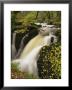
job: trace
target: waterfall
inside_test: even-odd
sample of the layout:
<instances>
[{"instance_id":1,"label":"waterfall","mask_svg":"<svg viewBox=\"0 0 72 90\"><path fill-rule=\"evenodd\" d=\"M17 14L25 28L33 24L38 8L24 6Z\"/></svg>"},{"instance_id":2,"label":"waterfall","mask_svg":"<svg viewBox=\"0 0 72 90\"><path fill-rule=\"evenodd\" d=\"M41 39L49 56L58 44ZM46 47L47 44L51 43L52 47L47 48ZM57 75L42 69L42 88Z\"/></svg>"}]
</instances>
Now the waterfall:
<instances>
[{"instance_id":1,"label":"waterfall","mask_svg":"<svg viewBox=\"0 0 72 90\"><path fill-rule=\"evenodd\" d=\"M27 56L20 61L19 66L20 67L18 67L20 71L23 71L33 75L37 77L38 77L38 73L37 62L39 53L42 47L41 45L36 47L27 55Z\"/></svg>"},{"instance_id":2,"label":"waterfall","mask_svg":"<svg viewBox=\"0 0 72 90\"><path fill-rule=\"evenodd\" d=\"M51 33L49 32L55 32L55 28L56 29L55 27L52 31L50 27L48 30L48 26L46 27L40 28L42 29L46 29L40 32L42 33L40 33L30 40L23 50L23 51L20 56L19 59L12 60L14 61L11 63L18 63L18 69L23 72L28 72L26 73L32 74L37 77L38 77L38 73L37 62L39 54L40 51L42 47L46 45L51 45L49 44L57 42L57 37Z\"/></svg>"},{"instance_id":3,"label":"waterfall","mask_svg":"<svg viewBox=\"0 0 72 90\"><path fill-rule=\"evenodd\" d=\"M56 43L57 39L55 35L44 36L38 35L37 36L30 40L29 42L24 49L19 59L15 60L13 60L13 63L18 63L18 69L23 72L23 71L29 73L29 74L33 74L34 76L38 77L38 73L37 62L39 55L39 53L42 47L46 45L50 45L51 41L52 38L54 38L52 41L52 43L54 39L54 43L55 41Z\"/></svg>"},{"instance_id":4,"label":"waterfall","mask_svg":"<svg viewBox=\"0 0 72 90\"><path fill-rule=\"evenodd\" d=\"M15 44L16 32L13 33L12 44L11 49L12 51L11 58L14 59L16 55L17 51L16 50Z\"/></svg>"},{"instance_id":5,"label":"waterfall","mask_svg":"<svg viewBox=\"0 0 72 90\"><path fill-rule=\"evenodd\" d=\"M24 58L27 54L31 52L31 50L38 46L42 44L43 40L43 36L39 35L36 36L32 39L31 39L24 49L22 53L21 54L20 58Z\"/></svg>"},{"instance_id":6,"label":"waterfall","mask_svg":"<svg viewBox=\"0 0 72 90\"><path fill-rule=\"evenodd\" d=\"M19 58L20 57L20 53L21 53L24 47L24 41L28 36L28 34L27 34L22 38L19 49L15 57L15 58Z\"/></svg>"}]
</instances>

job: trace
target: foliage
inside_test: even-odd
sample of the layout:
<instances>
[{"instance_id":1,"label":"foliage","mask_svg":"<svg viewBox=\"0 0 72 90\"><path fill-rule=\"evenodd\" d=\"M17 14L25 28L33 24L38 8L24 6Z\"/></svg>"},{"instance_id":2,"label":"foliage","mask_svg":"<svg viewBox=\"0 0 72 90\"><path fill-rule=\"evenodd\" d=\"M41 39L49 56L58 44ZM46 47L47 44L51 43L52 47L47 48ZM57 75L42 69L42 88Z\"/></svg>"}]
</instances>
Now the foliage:
<instances>
[{"instance_id":1,"label":"foliage","mask_svg":"<svg viewBox=\"0 0 72 90\"><path fill-rule=\"evenodd\" d=\"M53 44L49 46L45 46L41 49L40 54L38 61L38 69L39 77L42 79L60 79L61 77L61 45L58 43L54 43L56 44Z\"/></svg>"},{"instance_id":2,"label":"foliage","mask_svg":"<svg viewBox=\"0 0 72 90\"><path fill-rule=\"evenodd\" d=\"M61 43L61 30L57 30L55 34L56 35L58 40L57 39L58 43L62 44Z\"/></svg>"},{"instance_id":3,"label":"foliage","mask_svg":"<svg viewBox=\"0 0 72 90\"><path fill-rule=\"evenodd\" d=\"M40 23L44 23L44 22L51 25L52 24L58 26L56 27L61 27L61 12L59 11L12 11L11 14L11 39L12 39L13 32L16 32L16 40L15 44L17 51L18 51L22 38L27 34L29 35L27 36L29 37L25 38L24 43L25 46L31 38L32 39L35 35L39 34L38 33L38 28L41 27L34 24L34 23L38 22ZM61 77L61 30L58 30L55 34L58 38L58 42L49 46L44 46L41 50L39 56L38 63L37 61L38 69L38 73L40 78L43 79L60 79ZM26 79L37 78L32 75L27 74L29 73L19 71L17 68L17 65L11 65L11 78L14 79Z\"/></svg>"},{"instance_id":4,"label":"foliage","mask_svg":"<svg viewBox=\"0 0 72 90\"><path fill-rule=\"evenodd\" d=\"M12 11L11 14L11 25L12 23L11 28L13 33L14 29L15 31L18 25L18 28L22 28L23 29L24 28L25 30L25 26L26 27L31 23L42 22L42 23L46 22L46 23L55 25L60 26L61 22L61 12L59 11L27 11L21 12L23 11L19 12L21 11Z\"/></svg>"},{"instance_id":5,"label":"foliage","mask_svg":"<svg viewBox=\"0 0 72 90\"><path fill-rule=\"evenodd\" d=\"M17 67L19 65L15 64L11 64L11 79L34 79L38 78L33 75L29 74L28 73L19 71Z\"/></svg>"}]
</instances>

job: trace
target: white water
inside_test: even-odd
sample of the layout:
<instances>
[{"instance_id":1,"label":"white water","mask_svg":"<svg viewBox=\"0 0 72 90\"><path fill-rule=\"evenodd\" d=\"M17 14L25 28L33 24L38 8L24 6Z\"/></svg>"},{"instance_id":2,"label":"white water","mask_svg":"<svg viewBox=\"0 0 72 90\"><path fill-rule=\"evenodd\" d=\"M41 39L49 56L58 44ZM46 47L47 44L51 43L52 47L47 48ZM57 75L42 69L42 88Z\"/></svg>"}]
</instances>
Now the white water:
<instances>
[{"instance_id":1,"label":"white water","mask_svg":"<svg viewBox=\"0 0 72 90\"><path fill-rule=\"evenodd\" d=\"M38 46L31 51L25 58L21 59L17 59L12 61L12 63L16 64L14 63L18 64L18 69L23 72L28 72L26 73L31 74L38 78L38 72L37 63L39 51L41 50L42 46L40 46L42 45Z\"/></svg>"},{"instance_id":2,"label":"white water","mask_svg":"<svg viewBox=\"0 0 72 90\"><path fill-rule=\"evenodd\" d=\"M51 37L54 37L54 42L58 41L57 40L57 38L54 34L53 36L51 33L47 36L39 34L29 41L29 42L26 46L21 54L19 59L13 60L12 64L13 63L19 63L18 67L20 71L24 72L22 71L29 73L29 74L33 74L34 76L38 77L38 71L37 66L37 62L39 54L40 51L42 47L46 45L50 45L51 43ZM42 33L45 31L41 32ZM51 31L46 31L49 32Z\"/></svg>"},{"instance_id":3,"label":"white water","mask_svg":"<svg viewBox=\"0 0 72 90\"><path fill-rule=\"evenodd\" d=\"M34 76L38 77L38 73L37 62L39 55L39 53L42 47L46 45L50 45L51 42L50 41L51 37L54 37L54 42L58 41L57 40L55 36L54 35L44 36L37 35L36 37L31 40L30 41L26 46L23 52L20 57L20 59L14 60L13 59L13 63L19 63L18 68L19 70L23 72L23 71L29 73L29 74L33 74Z\"/></svg>"},{"instance_id":4,"label":"white water","mask_svg":"<svg viewBox=\"0 0 72 90\"><path fill-rule=\"evenodd\" d=\"M14 31L13 35L11 48L12 50L12 55L11 57L13 60L17 52L16 50L15 43L16 33Z\"/></svg>"},{"instance_id":5,"label":"white water","mask_svg":"<svg viewBox=\"0 0 72 90\"><path fill-rule=\"evenodd\" d=\"M19 70L22 71L30 73L28 74L32 74L37 77L38 77L38 75L37 62L39 53L42 47L43 46L38 46L35 48L23 59L22 60L19 65Z\"/></svg>"},{"instance_id":6,"label":"white water","mask_svg":"<svg viewBox=\"0 0 72 90\"><path fill-rule=\"evenodd\" d=\"M43 43L43 39L44 37L40 35L35 36L33 39L31 39L24 49L22 53L21 54L20 58L23 58L28 54L35 48Z\"/></svg>"}]
</instances>

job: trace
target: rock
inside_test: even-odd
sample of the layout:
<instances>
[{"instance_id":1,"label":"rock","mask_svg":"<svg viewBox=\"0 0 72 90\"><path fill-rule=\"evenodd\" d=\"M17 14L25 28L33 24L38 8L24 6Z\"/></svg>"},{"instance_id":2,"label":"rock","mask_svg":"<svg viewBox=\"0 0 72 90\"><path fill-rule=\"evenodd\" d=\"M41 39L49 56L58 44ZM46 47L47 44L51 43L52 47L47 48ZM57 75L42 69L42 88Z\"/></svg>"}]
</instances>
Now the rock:
<instances>
[{"instance_id":1,"label":"rock","mask_svg":"<svg viewBox=\"0 0 72 90\"><path fill-rule=\"evenodd\" d=\"M39 78L44 79L60 79L61 77L61 47L59 43L58 42L49 46L45 46L41 49L38 61L37 63L38 69Z\"/></svg>"}]
</instances>

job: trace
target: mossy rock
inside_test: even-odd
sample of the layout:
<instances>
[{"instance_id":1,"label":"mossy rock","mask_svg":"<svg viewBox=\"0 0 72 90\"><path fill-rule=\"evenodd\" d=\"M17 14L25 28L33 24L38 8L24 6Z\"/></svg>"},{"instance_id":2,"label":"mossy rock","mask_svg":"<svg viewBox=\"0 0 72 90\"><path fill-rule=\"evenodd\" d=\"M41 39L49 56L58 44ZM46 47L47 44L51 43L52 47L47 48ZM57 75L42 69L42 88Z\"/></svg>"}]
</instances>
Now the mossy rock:
<instances>
[{"instance_id":1,"label":"mossy rock","mask_svg":"<svg viewBox=\"0 0 72 90\"><path fill-rule=\"evenodd\" d=\"M57 35L58 41L61 45L61 30L57 30L55 33L56 37Z\"/></svg>"},{"instance_id":2,"label":"mossy rock","mask_svg":"<svg viewBox=\"0 0 72 90\"><path fill-rule=\"evenodd\" d=\"M60 43L56 42L58 43L53 44L49 46L45 46L41 49L38 61L37 63L38 69L39 78L44 79L60 79L61 77L61 47Z\"/></svg>"}]
</instances>

